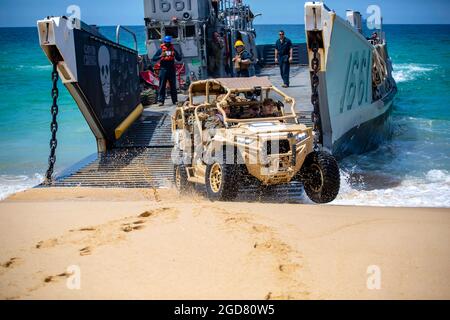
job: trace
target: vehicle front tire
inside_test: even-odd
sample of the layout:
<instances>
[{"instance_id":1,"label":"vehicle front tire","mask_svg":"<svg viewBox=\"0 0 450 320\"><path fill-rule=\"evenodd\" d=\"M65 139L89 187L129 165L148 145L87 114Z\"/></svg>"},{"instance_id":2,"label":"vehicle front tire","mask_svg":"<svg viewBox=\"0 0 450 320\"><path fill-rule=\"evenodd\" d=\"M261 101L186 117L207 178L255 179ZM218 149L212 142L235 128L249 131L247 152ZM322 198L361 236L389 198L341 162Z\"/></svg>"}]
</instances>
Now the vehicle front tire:
<instances>
[{"instance_id":1,"label":"vehicle front tire","mask_svg":"<svg viewBox=\"0 0 450 320\"><path fill-rule=\"evenodd\" d=\"M301 178L306 193L313 202L321 204L331 202L336 199L340 188L340 173L338 164L335 158L327 152L311 152L306 158L301 171Z\"/></svg>"},{"instance_id":2,"label":"vehicle front tire","mask_svg":"<svg viewBox=\"0 0 450 320\"><path fill-rule=\"evenodd\" d=\"M237 182L237 177L238 171L235 165L223 164L216 162L212 164L207 166L206 173L205 181L207 196L211 201L230 201L236 198L239 190Z\"/></svg>"},{"instance_id":3,"label":"vehicle front tire","mask_svg":"<svg viewBox=\"0 0 450 320\"><path fill-rule=\"evenodd\" d=\"M185 193L189 191L192 187L192 183L188 181L188 177L186 169L187 168L183 165L175 165L174 170L174 183L177 190L181 193Z\"/></svg>"}]
</instances>

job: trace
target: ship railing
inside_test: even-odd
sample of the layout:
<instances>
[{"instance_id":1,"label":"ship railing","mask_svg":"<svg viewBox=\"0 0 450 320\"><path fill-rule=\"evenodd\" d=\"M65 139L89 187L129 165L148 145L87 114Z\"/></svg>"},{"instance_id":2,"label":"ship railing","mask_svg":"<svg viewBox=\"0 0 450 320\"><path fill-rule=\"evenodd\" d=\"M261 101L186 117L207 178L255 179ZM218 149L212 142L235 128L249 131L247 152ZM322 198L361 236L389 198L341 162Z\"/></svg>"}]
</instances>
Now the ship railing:
<instances>
[{"instance_id":1,"label":"ship railing","mask_svg":"<svg viewBox=\"0 0 450 320\"><path fill-rule=\"evenodd\" d=\"M239 0L222 0L220 3L220 10L223 14L223 15L227 28L233 30L241 30L252 31L254 30L252 14L249 6L244 4Z\"/></svg>"},{"instance_id":2,"label":"ship railing","mask_svg":"<svg viewBox=\"0 0 450 320\"><path fill-rule=\"evenodd\" d=\"M126 27L119 25L118 25L116 29L116 43L119 44L120 44L120 31L123 30L127 32L132 35L132 36L134 40L135 47L135 51L138 51L138 44L136 34L130 29Z\"/></svg>"}]
</instances>

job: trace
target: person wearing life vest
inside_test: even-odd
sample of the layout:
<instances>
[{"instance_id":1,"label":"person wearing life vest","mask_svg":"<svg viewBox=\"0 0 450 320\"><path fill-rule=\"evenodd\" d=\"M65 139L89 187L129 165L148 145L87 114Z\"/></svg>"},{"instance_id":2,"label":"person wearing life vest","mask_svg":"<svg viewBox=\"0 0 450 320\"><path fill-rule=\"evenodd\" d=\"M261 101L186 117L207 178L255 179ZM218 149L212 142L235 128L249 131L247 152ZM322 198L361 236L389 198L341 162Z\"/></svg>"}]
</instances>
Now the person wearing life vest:
<instances>
[{"instance_id":1,"label":"person wearing life vest","mask_svg":"<svg viewBox=\"0 0 450 320\"><path fill-rule=\"evenodd\" d=\"M237 52L235 57L233 58L234 66L236 71L237 77L249 77L249 69L252 61L251 60L251 56L249 52L245 50L245 45L242 40L238 40L235 44L235 48Z\"/></svg>"},{"instance_id":2,"label":"person wearing life vest","mask_svg":"<svg viewBox=\"0 0 450 320\"><path fill-rule=\"evenodd\" d=\"M160 48L155 54L152 60L155 62L160 62L159 83L159 90L158 101L160 106L164 106L166 95L166 90L167 82L169 82L171 94L172 103L177 104L178 100L177 96L176 81L176 75L175 60L179 61L181 60L181 56L174 47L172 43L172 36L166 36L163 43Z\"/></svg>"}]
</instances>

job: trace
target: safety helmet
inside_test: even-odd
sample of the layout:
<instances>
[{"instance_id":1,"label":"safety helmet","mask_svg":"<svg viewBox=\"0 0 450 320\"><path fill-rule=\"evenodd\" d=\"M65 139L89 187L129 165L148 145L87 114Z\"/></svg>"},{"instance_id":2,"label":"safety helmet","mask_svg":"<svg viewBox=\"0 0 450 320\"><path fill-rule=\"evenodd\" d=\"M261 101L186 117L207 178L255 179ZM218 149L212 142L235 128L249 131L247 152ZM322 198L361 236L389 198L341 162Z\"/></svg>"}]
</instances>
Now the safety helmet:
<instances>
[{"instance_id":1,"label":"safety helmet","mask_svg":"<svg viewBox=\"0 0 450 320\"><path fill-rule=\"evenodd\" d=\"M164 39L164 43L172 43L172 37L170 36L165 36Z\"/></svg>"},{"instance_id":2,"label":"safety helmet","mask_svg":"<svg viewBox=\"0 0 450 320\"><path fill-rule=\"evenodd\" d=\"M238 40L237 42L236 40L235 47L236 48L241 46L245 46L244 42L240 40Z\"/></svg>"}]
</instances>

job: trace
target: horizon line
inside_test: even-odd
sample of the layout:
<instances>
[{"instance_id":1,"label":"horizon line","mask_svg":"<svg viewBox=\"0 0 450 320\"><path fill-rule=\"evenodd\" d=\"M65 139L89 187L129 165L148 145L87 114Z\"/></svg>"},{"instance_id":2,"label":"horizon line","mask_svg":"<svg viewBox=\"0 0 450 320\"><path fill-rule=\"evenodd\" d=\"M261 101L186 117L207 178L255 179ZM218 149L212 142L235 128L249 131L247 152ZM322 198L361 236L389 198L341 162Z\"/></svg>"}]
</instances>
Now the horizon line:
<instances>
[{"instance_id":1,"label":"horizon line","mask_svg":"<svg viewBox=\"0 0 450 320\"><path fill-rule=\"evenodd\" d=\"M386 23L382 24L385 26L394 25L431 25L435 26L442 25L450 25L450 23ZM275 23L267 24L261 23L263 24L253 24L256 26L293 26L304 25L304 23ZM30 25L26 26L0 26L0 28L34 28L37 26L33 25ZM145 27L144 23L143 25L137 24L122 24L123 26L134 27ZM104 27L115 27L118 25L105 25L87 24L91 26Z\"/></svg>"}]
</instances>

